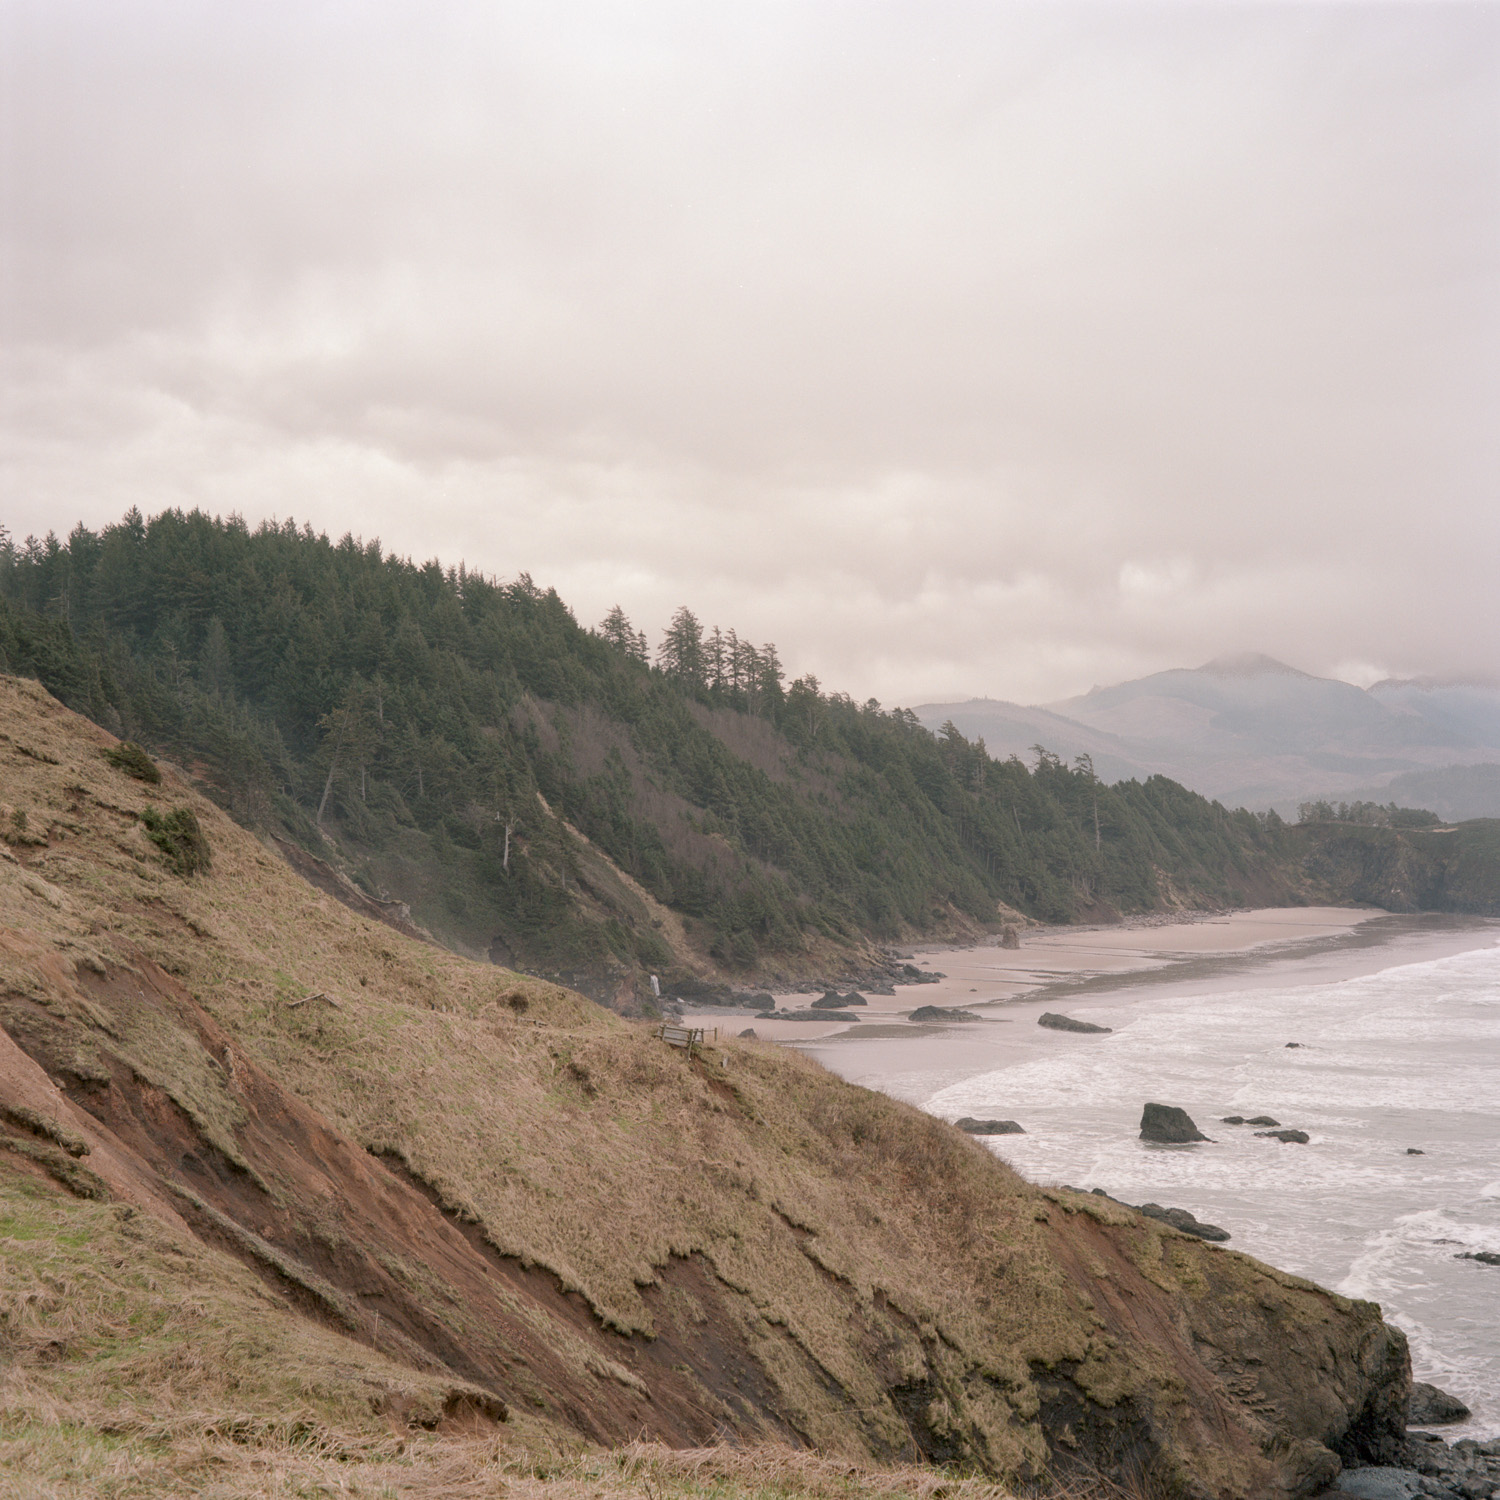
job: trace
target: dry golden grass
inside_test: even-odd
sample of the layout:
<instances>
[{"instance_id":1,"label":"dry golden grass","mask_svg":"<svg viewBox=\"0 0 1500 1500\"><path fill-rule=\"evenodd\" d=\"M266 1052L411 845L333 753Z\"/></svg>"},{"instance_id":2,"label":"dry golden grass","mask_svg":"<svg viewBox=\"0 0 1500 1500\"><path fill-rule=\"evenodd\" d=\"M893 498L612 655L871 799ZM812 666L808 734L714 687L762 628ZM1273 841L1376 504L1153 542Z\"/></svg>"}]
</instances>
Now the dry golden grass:
<instances>
[{"instance_id":1,"label":"dry golden grass","mask_svg":"<svg viewBox=\"0 0 1500 1500\"><path fill-rule=\"evenodd\" d=\"M423 1377L288 1314L243 1266L131 1210L62 1198L23 1178L0 1179L0 1335L8 1360L0 1385L0 1498L201 1496L224 1500L263 1496L533 1497L537 1500L582 1500L586 1497L803 1497L832 1500L851 1495L999 1500L1008 1490L919 1465L884 1469L777 1447L676 1451L640 1442L609 1453L560 1448L535 1429L497 1439L395 1431L374 1409L391 1393L426 1403L434 1421L460 1383Z\"/></svg>"},{"instance_id":2,"label":"dry golden grass","mask_svg":"<svg viewBox=\"0 0 1500 1500\"><path fill-rule=\"evenodd\" d=\"M0 1500L142 1500L146 1497L200 1497L205 1500L283 1500L330 1496L368 1497L372 1500L656 1500L851 1500L868 1495L896 1500L1013 1500L1014 1492L987 1480L951 1475L925 1465L884 1468L827 1460L786 1448L673 1450L640 1442L609 1452L560 1456L518 1451L490 1440L423 1438L369 1444L365 1450L329 1454L313 1442L262 1443L250 1448L209 1434L142 1450L66 1424L48 1428L0 1426ZM1083 1492L1053 1491L1055 1500Z\"/></svg>"},{"instance_id":3,"label":"dry golden grass","mask_svg":"<svg viewBox=\"0 0 1500 1500\"><path fill-rule=\"evenodd\" d=\"M111 738L63 710L34 684L0 678L0 889L0 994L27 996L73 1026L82 1069L94 1035L175 1101L235 1161L244 1114L217 1061L140 1009L83 998L78 975L150 957L182 982L248 1056L365 1149L396 1156L499 1249L577 1289L607 1329L653 1334L649 1298L673 1257L699 1257L736 1300L734 1337L758 1362L789 1421L827 1456L910 1450L912 1424L998 1474L1045 1469L1051 1460L1040 1424L1040 1372L1061 1370L1083 1400L1147 1411L1163 1452L1228 1493L1245 1492L1267 1429L1195 1363L1186 1329L1220 1304L1337 1342L1351 1305L1092 1199L1038 1193L972 1140L916 1111L843 1083L803 1058L764 1044L729 1042L693 1062L577 995L405 939L311 889L165 764L161 786L143 786L104 760ZM213 1319L194 1345L213 1352L200 1367L153 1364L145 1342L92 1364L99 1390L126 1407L151 1390L159 1410L187 1413L186 1430L112 1437L66 1375L31 1361L5 1399L10 1441L46 1454L45 1473L81 1464L101 1494L527 1494L541 1479L425 1438L396 1454L369 1425L367 1382L397 1378L376 1354L327 1334L347 1368L313 1339L290 1354L250 1358ZM557 1494L838 1494L871 1491L840 1462L719 1452L692 1460L647 1450L568 1462L585 1467L546 1480ZM278 1414L377 1447L356 1461L298 1447L305 1437L228 1444L220 1422L240 1390L247 1410ZM146 806L192 808L212 849L212 868L188 880L170 872L140 826ZM180 1287L239 1286L221 1257L197 1263ZM888 1477L893 1493L927 1494L954 1483L925 1470ZM892 1404L891 1387L923 1391L912 1416ZM285 1368L287 1383L244 1373L268 1362Z\"/></svg>"},{"instance_id":4,"label":"dry golden grass","mask_svg":"<svg viewBox=\"0 0 1500 1500\"><path fill-rule=\"evenodd\" d=\"M449 1398L475 1389L460 1381L413 1370L296 1315L243 1264L126 1205L94 1203L60 1195L25 1175L0 1174L0 1344L7 1358L0 1379L0 1418L12 1428L69 1427L94 1431L107 1446L152 1446L213 1434L336 1447L389 1438L392 1425L379 1413L394 1403L420 1420L438 1421Z\"/></svg>"}]
</instances>

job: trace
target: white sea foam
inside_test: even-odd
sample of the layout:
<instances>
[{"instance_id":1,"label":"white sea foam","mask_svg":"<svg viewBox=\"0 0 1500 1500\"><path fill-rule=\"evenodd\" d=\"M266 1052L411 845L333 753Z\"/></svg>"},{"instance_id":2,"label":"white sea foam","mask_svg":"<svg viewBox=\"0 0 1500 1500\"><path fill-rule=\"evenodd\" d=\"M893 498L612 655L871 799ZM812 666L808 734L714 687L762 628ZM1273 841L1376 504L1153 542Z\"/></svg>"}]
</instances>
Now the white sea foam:
<instances>
[{"instance_id":1,"label":"white sea foam","mask_svg":"<svg viewBox=\"0 0 1500 1500\"><path fill-rule=\"evenodd\" d=\"M1457 1431L1489 1437L1500 1431L1500 1268L1457 1257L1500 1248L1500 946L1334 982L1215 993L1118 993L1090 1003L1089 1018L1115 1027L1110 1035L1081 1037L1016 1025L991 1053L1001 1065L971 1073L986 1053L971 1042L961 1063L859 1077L946 1117L999 1115L1020 1120L1028 1134L989 1139L991 1148L1033 1180L1099 1187L1129 1202L1152 1200L1179 1206L1232 1231L1231 1245L1351 1295L1375 1299L1411 1339L1416 1374L1451 1389L1474 1409L1475 1419ZM1194 1147L1152 1148L1137 1139L1141 1107L1148 1099L1182 1106L1215 1142ZM1309 1145L1286 1144L1219 1121L1228 1114L1267 1115L1310 1134Z\"/></svg>"}]
</instances>

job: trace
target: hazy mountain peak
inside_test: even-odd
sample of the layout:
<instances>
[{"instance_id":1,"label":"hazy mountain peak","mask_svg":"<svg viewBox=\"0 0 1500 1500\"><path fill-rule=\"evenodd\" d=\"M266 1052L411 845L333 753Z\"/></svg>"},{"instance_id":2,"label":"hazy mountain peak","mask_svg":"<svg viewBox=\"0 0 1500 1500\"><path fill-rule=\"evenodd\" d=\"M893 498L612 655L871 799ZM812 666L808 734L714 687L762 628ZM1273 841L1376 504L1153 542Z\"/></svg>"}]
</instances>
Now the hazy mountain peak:
<instances>
[{"instance_id":1,"label":"hazy mountain peak","mask_svg":"<svg viewBox=\"0 0 1500 1500\"><path fill-rule=\"evenodd\" d=\"M1301 671L1265 654L1256 652L1240 652L1221 655L1202 665L1198 671L1224 677L1236 677L1275 674L1307 678L1312 675Z\"/></svg>"}]
</instances>

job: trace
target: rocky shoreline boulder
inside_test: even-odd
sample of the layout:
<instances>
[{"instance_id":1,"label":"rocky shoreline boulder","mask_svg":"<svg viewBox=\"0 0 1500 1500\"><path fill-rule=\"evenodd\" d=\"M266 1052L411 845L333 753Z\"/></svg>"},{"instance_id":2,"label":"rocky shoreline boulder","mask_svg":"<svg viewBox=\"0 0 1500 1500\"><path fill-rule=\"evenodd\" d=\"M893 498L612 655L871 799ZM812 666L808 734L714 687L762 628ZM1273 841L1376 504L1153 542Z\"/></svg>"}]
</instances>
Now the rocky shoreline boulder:
<instances>
[{"instance_id":1,"label":"rocky shoreline boulder","mask_svg":"<svg viewBox=\"0 0 1500 1500\"><path fill-rule=\"evenodd\" d=\"M783 1009L757 1013L756 1019L767 1020L780 1020L810 1022L826 1022L830 1021L857 1022L861 1019L856 1013L846 1010L823 1010L810 1008L801 1010Z\"/></svg>"},{"instance_id":2,"label":"rocky shoreline boulder","mask_svg":"<svg viewBox=\"0 0 1500 1500\"><path fill-rule=\"evenodd\" d=\"M1144 1107L1140 1127L1140 1139L1158 1144L1179 1144L1211 1140L1201 1132L1186 1111L1174 1106L1147 1102Z\"/></svg>"},{"instance_id":3,"label":"rocky shoreline boulder","mask_svg":"<svg viewBox=\"0 0 1500 1500\"><path fill-rule=\"evenodd\" d=\"M1333 1488L1320 1493L1332 1496L1353 1496L1360 1500L1484 1500L1500 1491L1500 1440L1481 1442L1467 1438L1450 1445L1435 1434L1411 1432L1398 1464L1345 1467Z\"/></svg>"},{"instance_id":4,"label":"rocky shoreline boulder","mask_svg":"<svg viewBox=\"0 0 1500 1500\"><path fill-rule=\"evenodd\" d=\"M1471 1414L1470 1409L1459 1399L1426 1382L1413 1382L1407 1415L1408 1426L1446 1425L1466 1420Z\"/></svg>"},{"instance_id":5,"label":"rocky shoreline boulder","mask_svg":"<svg viewBox=\"0 0 1500 1500\"><path fill-rule=\"evenodd\" d=\"M811 1002L811 1009L834 1010L857 1006L864 1007L868 1003L862 995L855 991L840 995L837 991L829 989L818 999Z\"/></svg>"},{"instance_id":6,"label":"rocky shoreline boulder","mask_svg":"<svg viewBox=\"0 0 1500 1500\"><path fill-rule=\"evenodd\" d=\"M1263 1130L1255 1132L1257 1138L1273 1138L1286 1143L1294 1143L1305 1144L1309 1143L1310 1137L1306 1132L1298 1129L1280 1129L1276 1130Z\"/></svg>"},{"instance_id":7,"label":"rocky shoreline boulder","mask_svg":"<svg viewBox=\"0 0 1500 1500\"><path fill-rule=\"evenodd\" d=\"M930 1005L918 1008L909 1014L908 1019L914 1022L979 1022L983 1018L959 1007L943 1007Z\"/></svg>"},{"instance_id":8,"label":"rocky shoreline boulder","mask_svg":"<svg viewBox=\"0 0 1500 1500\"><path fill-rule=\"evenodd\" d=\"M982 1120L971 1117L964 1117L954 1122L956 1128L971 1135L982 1136L1026 1133L1023 1127L1015 1120Z\"/></svg>"},{"instance_id":9,"label":"rocky shoreline boulder","mask_svg":"<svg viewBox=\"0 0 1500 1500\"><path fill-rule=\"evenodd\" d=\"M1091 1196L1101 1197L1182 1231L1212 1242L1225 1242L1231 1238L1230 1233L1221 1227L1201 1222L1191 1212L1184 1209L1167 1207L1152 1202L1138 1205L1129 1204L1113 1197L1102 1188L1096 1187L1087 1190ZM1070 1188L1071 1191L1084 1191Z\"/></svg>"},{"instance_id":10,"label":"rocky shoreline boulder","mask_svg":"<svg viewBox=\"0 0 1500 1500\"><path fill-rule=\"evenodd\" d=\"M1185 1232L1211 1242L1225 1242L1231 1238L1230 1233L1221 1227L1199 1221L1195 1216L1185 1209L1164 1207L1155 1203L1150 1202L1139 1205L1138 1211L1146 1216Z\"/></svg>"},{"instance_id":11,"label":"rocky shoreline boulder","mask_svg":"<svg viewBox=\"0 0 1500 1500\"><path fill-rule=\"evenodd\" d=\"M1111 1032L1112 1028L1082 1021L1056 1013L1043 1013L1038 1019L1038 1025L1046 1028L1077 1033L1093 1033L1097 1034Z\"/></svg>"}]
</instances>

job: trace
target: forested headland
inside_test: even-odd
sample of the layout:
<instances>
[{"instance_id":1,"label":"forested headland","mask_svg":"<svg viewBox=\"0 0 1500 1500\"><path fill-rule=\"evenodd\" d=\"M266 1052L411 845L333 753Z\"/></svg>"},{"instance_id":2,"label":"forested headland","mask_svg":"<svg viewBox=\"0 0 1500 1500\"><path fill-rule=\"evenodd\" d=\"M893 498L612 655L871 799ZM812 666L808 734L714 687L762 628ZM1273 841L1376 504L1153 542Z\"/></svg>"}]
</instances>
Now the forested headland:
<instances>
[{"instance_id":1,"label":"forested headland","mask_svg":"<svg viewBox=\"0 0 1500 1500\"><path fill-rule=\"evenodd\" d=\"M375 899L409 903L414 919L450 945L541 973L600 976L636 993L643 974L751 978L833 971L876 944L983 933L1019 915L1055 923L1163 909L1297 900L1328 891L1304 872L1309 834L1270 816L1223 808L1160 776L1106 786L1086 761L1068 765L1038 746L1031 764L993 757L951 727L934 736L907 710L854 701L807 676L788 682L774 645L754 645L680 608L656 648L617 608L595 627L580 623L557 593L523 574L508 583L434 561L417 564L347 535L337 542L306 527L168 511L147 522L134 510L115 526L20 542L0 535L0 670L37 677L58 699L113 732L176 760L237 820L326 860Z\"/></svg>"}]
</instances>

